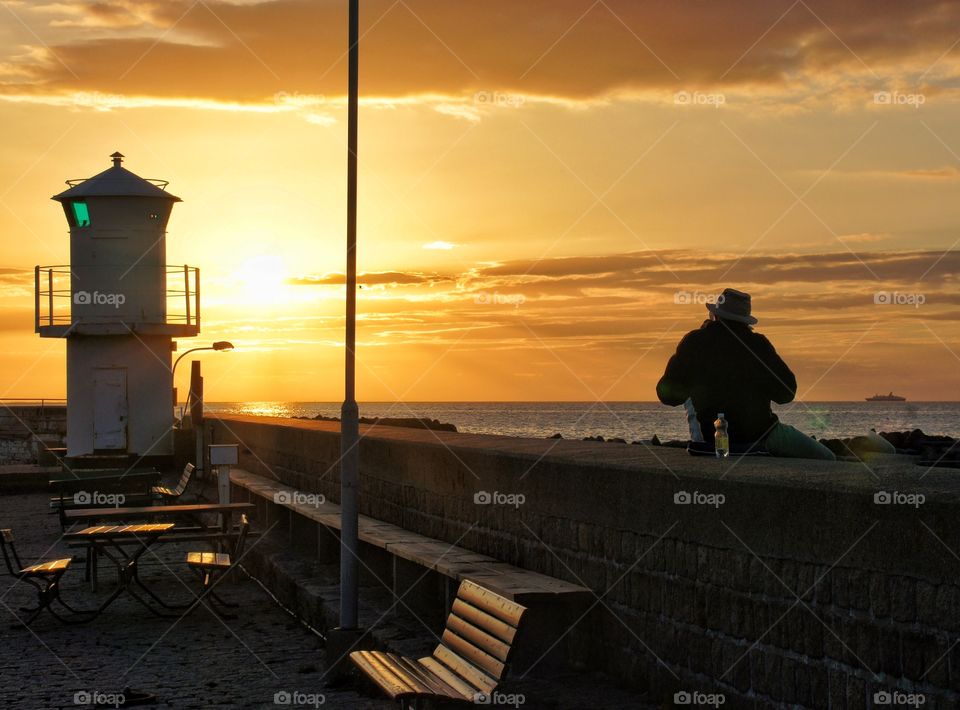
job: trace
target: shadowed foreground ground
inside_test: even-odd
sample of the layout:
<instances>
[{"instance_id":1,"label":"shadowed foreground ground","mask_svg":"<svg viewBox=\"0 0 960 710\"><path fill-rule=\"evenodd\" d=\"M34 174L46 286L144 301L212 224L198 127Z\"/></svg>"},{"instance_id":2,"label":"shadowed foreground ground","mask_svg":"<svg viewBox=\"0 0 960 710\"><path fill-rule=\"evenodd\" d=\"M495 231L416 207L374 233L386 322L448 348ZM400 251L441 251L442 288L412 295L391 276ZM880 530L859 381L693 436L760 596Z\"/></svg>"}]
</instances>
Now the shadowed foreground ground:
<instances>
[{"instance_id":1,"label":"shadowed foreground ground","mask_svg":"<svg viewBox=\"0 0 960 710\"><path fill-rule=\"evenodd\" d=\"M65 627L45 613L28 630L8 628L20 606L34 604L33 589L0 575L0 614L2 618L0 652L0 708L64 708L95 707L76 702L99 693L107 708L112 697L128 688L155 694L159 702L144 707L187 708L232 708L323 707L353 709L397 708L396 704L378 698L376 690L356 682L331 690L325 686L326 665L322 639L277 606L258 584L241 573L235 581L218 586L222 596L241 605L238 620L221 620L203 607L186 618L156 619L130 597L124 595L93 623ZM528 679L511 687L524 695L518 707L556 710L608 707L645 709L651 707L642 699L594 677L569 674L563 677ZM47 513L47 494L0 495L0 528L13 528L24 565L51 558L68 557L71 553L61 540L56 517ZM186 549L204 549L202 545L163 545L141 557L141 576L164 600L180 602L190 600L198 584L184 563ZM63 598L75 607L92 608L111 591L115 575L107 562L101 562L100 592L93 594L83 580L83 563L78 559L64 577ZM430 646L430 634L422 629L408 640L415 645ZM276 547L278 540L253 538L247 544L248 553L260 545ZM288 693L295 702L275 704L277 693Z\"/></svg>"},{"instance_id":2,"label":"shadowed foreground ground","mask_svg":"<svg viewBox=\"0 0 960 710\"><path fill-rule=\"evenodd\" d=\"M8 628L19 606L33 603L32 589L0 576L0 609L3 619L0 665L4 681L0 686L0 708L77 708L76 693L117 693L128 687L156 694L159 707L188 708L274 707L274 695L283 692L322 695L327 708L391 708L392 704L361 695L352 689L330 691L324 687L324 656L321 640L276 606L256 583L239 574L237 582L223 586L223 597L242 604L240 619L222 621L202 607L185 619L154 618L132 599L124 595L93 623L66 627L44 614L28 631ZM41 558L69 556L54 516L45 514L46 497L43 493L0 498L0 527L13 527L24 565ZM160 546L155 557L144 555L141 572L163 599L185 601L198 586L183 562L185 547ZM76 562L64 578L63 597L72 605L88 607L110 592L114 572L101 565L101 589L95 597L83 583L82 562Z\"/></svg>"}]
</instances>

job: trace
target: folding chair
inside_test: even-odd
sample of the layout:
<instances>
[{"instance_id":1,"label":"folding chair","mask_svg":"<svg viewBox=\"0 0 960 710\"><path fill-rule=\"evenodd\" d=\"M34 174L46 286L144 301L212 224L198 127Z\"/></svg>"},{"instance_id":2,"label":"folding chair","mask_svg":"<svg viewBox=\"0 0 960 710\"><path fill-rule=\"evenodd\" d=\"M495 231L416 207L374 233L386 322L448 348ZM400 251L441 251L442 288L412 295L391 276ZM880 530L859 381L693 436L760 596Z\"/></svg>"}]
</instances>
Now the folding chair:
<instances>
[{"instance_id":1,"label":"folding chair","mask_svg":"<svg viewBox=\"0 0 960 710\"><path fill-rule=\"evenodd\" d=\"M234 567L238 564L242 555L250 525L248 517L244 514L241 518L240 528L235 546L232 554L215 552L188 552L186 562L190 569L196 573L202 582L202 592L188 609L187 614L191 612L208 596L222 608L236 608L238 604L225 601L212 588ZM213 607L213 611L223 618L232 619L237 617Z\"/></svg>"},{"instance_id":2,"label":"folding chair","mask_svg":"<svg viewBox=\"0 0 960 710\"><path fill-rule=\"evenodd\" d=\"M164 486L155 486L150 488L150 493L154 496L162 498L165 503L178 500L185 492L192 479L196 467L192 463L187 463L183 471L180 479L176 487L172 489Z\"/></svg>"},{"instance_id":3,"label":"folding chair","mask_svg":"<svg viewBox=\"0 0 960 710\"><path fill-rule=\"evenodd\" d=\"M14 535L12 529L1 529L0 534L0 544L8 573L19 581L23 581L35 588L37 595L37 607L21 607L19 610L30 614L28 618L10 626L13 628L28 627L45 608L61 623L81 623L90 619L73 619L61 617L50 605L56 600L69 614L78 615L88 614L92 612L74 609L61 599L59 583L72 562L71 558L48 560L29 566L24 566L16 550Z\"/></svg>"}]
</instances>

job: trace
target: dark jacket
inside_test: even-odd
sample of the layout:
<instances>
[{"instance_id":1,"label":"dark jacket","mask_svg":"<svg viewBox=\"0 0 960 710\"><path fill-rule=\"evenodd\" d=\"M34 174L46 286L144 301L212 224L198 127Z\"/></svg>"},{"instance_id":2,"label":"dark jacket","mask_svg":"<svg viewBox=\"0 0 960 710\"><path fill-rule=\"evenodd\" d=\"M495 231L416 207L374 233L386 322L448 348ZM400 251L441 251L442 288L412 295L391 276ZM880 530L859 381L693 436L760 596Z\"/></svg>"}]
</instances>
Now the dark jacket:
<instances>
[{"instance_id":1,"label":"dark jacket","mask_svg":"<svg viewBox=\"0 0 960 710\"><path fill-rule=\"evenodd\" d=\"M731 443L748 444L761 440L778 421L770 406L771 400L784 405L794 399L797 387L795 376L779 356L767 338L753 331L748 325L733 321L718 320L706 322L699 330L691 331L682 339L657 386L657 394L662 403L673 406L681 405L690 397L696 412L704 440L712 445L716 415L721 412L725 414Z\"/></svg>"}]
</instances>

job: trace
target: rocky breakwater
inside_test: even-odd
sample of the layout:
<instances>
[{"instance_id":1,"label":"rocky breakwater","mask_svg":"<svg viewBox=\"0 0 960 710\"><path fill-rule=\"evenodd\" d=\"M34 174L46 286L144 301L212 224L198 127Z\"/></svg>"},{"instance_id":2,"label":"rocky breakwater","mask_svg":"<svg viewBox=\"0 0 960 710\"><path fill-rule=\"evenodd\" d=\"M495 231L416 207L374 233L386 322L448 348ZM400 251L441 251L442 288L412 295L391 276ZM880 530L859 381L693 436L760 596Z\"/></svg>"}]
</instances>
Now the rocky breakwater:
<instances>
[{"instance_id":1,"label":"rocky breakwater","mask_svg":"<svg viewBox=\"0 0 960 710\"><path fill-rule=\"evenodd\" d=\"M358 423L366 425L377 425L412 428L457 433L457 428L454 424L440 422L439 420L426 418L383 418L377 417L371 418L361 417ZM309 420L339 422L340 417L329 417L322 415L317 415L313 417L296 417L294 418Z\"/></svg>"}]
</instances>

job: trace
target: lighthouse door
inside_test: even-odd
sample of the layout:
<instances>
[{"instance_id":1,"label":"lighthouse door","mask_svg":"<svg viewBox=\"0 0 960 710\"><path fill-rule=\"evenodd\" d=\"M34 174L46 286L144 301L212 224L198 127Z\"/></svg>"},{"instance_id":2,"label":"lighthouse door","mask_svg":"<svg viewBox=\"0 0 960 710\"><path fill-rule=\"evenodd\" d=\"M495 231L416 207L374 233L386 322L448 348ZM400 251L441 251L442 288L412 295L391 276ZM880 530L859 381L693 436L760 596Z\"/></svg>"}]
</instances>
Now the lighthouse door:
<instances>
[{"instance_id":1,"label":"lighthouse door","mask_svg":"<svg viewBox=\"0 0 960 710\"><path fill-rule=\"evenodd\" d=\"M94 446L95 450L125 450L127 446L127 385L126 370L121 368L99 368L94 371Z\"/></svg>"}]
</instances>

